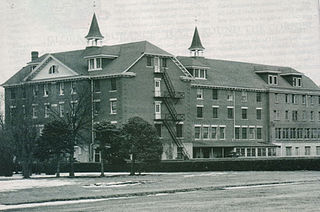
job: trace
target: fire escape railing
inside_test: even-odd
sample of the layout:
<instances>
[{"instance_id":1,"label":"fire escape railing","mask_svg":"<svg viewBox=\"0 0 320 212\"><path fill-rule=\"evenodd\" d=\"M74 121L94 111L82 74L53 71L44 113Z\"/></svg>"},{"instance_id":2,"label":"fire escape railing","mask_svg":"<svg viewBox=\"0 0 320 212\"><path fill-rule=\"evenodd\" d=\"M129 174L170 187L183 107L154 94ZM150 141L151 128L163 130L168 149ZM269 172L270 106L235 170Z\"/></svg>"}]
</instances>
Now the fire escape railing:
<instances>
[{"instance_id":1,"label":"fire escape railing","mask_svg":"<svg viewBox=\"0 0 320 212\"><path fill-rule=\"evenodd\" d=\"M177 137L177 133L175 129L177 123L183 120L184 120L184 114L178 114L174 106L174 100L181 99L179 98L184 98L184 93L182 92L176 92L173 85L171 80L168 75L166 68L161 68L159 73L161 73L163 77L168 92L164 92L164 95L161 96L165 105L168 110L169 114L165 114L165 119L164 117L163 122L169 133L174 142L177 146L177 147L181 148L181 152L185 159L189 159L190 157L189 153L187 152L185 147L182 141Z\"/></svg>"}]
</instances>

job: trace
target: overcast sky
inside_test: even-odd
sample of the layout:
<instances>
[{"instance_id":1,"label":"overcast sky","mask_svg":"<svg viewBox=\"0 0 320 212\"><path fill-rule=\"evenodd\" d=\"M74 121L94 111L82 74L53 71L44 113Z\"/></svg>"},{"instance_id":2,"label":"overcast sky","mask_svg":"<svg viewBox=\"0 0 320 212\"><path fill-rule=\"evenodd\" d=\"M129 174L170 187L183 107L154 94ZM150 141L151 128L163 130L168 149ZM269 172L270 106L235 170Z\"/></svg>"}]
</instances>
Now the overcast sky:
<instances>
[{"instance_id":1,"label":"overcast sky","mask_svg":"<svg viewBox=\"0 0 320 212\"><path fill-rule=\"evenodd\" d=\"M39 51L41 55L48 52L66 51L84 48L86 44L84 37L87 34L94 9L96 13L101 31L105 38L104 44L109 45L128 42L146 40L175 55L189 55L188 48L191 43L196 17L201 40L206 49L204 56L210 58L251 62L255 63L290 66L304 73L320 85L320 35L319 0L178 0L122 0L112 1L96 0L95 10L93 6L93 0L0 0L0 40L1 44L0 53L1 68L0 83L4 82L14 74L30 60L30 52L34 50Z\"/></svg>"}]
</instances>

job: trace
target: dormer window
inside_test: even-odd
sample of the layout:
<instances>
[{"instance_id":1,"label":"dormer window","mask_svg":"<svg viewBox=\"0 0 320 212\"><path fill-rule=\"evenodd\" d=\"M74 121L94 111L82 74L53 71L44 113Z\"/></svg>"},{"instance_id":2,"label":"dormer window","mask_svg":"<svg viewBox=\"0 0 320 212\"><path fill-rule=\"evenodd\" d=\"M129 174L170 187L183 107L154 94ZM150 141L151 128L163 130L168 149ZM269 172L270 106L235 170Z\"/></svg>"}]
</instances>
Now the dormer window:
<instances>
[{"instance_id":1,"label":"dormer window","mask_svg":"<svg viewBox=\"0 0 320 212\"><path fill-rule=\"evenodd\" d=\"M206 79L207 73L206 74L207 70L205 69L193 69L193 76L197 79Z\"/></svg>"},{"instance_id":2,"label":"dormer window","mask_svg":"<svg viewBox=\"0 0 320 212\"><path fill-rule=\"evenodd\" d=\"M293 77L292 85L295 87L301 87L302 86L302 82L300 77Z\"/></svg>"},{"instance_id":3,"label":"dormer window","mask_svg":"<svg viewBox=\"0 0 320 212\"><path fill-rule=\"evenodd\" d=\"M52 65L49 70L49 74L54 74L58 73L58 66L54 65Z\"/></svg>"},{"instance_id":4,"label":"dormer window","mask_svg":"<svg viewBox=\"0 0 320 212\"><path fill-rule=\"evenodd\" d=\"M268 75L268 84L271 85L277 85L278 83L278 79L276 75Z\"/></svg>"},{"instance_id":5,"label":"dormer window","mask_svg":"<svg viewBox=\"0 0 320 212\"><path fill-rule=\"evenodd\" d=\"M102 62L101 58L92 58L88 60L88 69L89 71L100 70L102 69Z\"/></svg>"}]
</instances>

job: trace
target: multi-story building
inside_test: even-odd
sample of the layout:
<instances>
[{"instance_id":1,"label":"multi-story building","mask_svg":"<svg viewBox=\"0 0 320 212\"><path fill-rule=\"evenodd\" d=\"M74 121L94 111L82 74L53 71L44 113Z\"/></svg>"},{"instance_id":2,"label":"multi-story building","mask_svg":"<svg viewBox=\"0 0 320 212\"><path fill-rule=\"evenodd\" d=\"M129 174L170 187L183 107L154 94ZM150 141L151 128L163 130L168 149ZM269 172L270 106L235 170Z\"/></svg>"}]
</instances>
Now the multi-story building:
<instances>
[{"instance_id":1,"label":"multi-story building","mask_svg":"<svg viewBox=\"0 0 320 212\"><path fill-rule=\"evenodd\" d=\"M320 155L320 96L319 89L312 80L292 68L210 59L203 57L204 48L201 43L197 27L195 29L190 50L191 56L175 56L146 41L107 46L101 46L102 38L96 17L94 14L87 38L88 43L86 49L48 54L38 57L38 52L31 52L31 61L6 82L2 85L5 89L5 111L7 123L19 110L30 114L40 131L44 124L50 120L50 111L54 108L62 118L70 110L70 106L78 100L80 91L85 90L90 94L88 98L92 123L107 120L121 127L130 117L139 116L154 125L163 143L163 159L199 158L212 158L231 157L236 153L242 157L307 156ZM99 161L99 152L95 149L93 132L89 130L86 137L88 145L76 150L76 158L81 161Z\"/></svg>"}]
</instances>

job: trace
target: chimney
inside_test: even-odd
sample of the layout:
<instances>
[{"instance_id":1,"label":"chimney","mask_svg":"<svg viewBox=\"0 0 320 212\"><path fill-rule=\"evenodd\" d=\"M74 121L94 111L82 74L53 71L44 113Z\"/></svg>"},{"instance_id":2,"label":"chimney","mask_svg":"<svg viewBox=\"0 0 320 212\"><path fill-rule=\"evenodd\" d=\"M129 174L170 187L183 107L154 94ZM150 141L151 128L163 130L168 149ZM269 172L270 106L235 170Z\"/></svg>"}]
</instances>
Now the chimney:
<instances>
[{"instance_id":1,"label":"chimney","mask_svg":"<svg viewBox=\"0 0 320 212\"><path fill-rule=\"evenodd\" d=\"M37 51L32 51L31 54L31 61L33 61L37 59L39 54L39 52Z\"/></svg>"}]
</instances>

